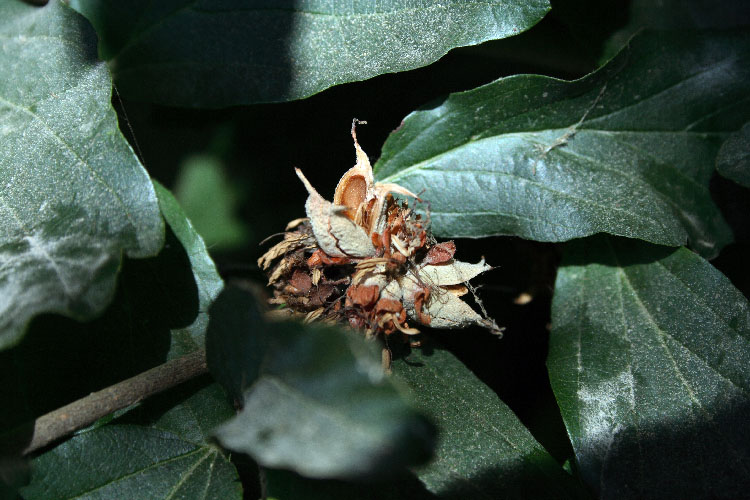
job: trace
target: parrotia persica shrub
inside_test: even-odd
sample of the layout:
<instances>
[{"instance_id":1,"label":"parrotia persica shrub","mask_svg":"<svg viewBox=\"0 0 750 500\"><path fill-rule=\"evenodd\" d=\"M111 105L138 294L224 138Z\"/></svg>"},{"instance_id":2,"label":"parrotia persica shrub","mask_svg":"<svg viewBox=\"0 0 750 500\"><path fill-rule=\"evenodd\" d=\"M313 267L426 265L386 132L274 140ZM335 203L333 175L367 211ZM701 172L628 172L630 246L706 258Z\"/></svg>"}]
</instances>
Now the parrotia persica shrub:
<instances>
[{"instance_id":1,"label":"parrotia persica shrub","mask_svg":"<svg viewBox=\"0 0 750 500\"><path fill-rule=\"evenodd\" d=\"M750 6L747 2L542 0L226 1L51 0L47 3L0 0L0 492L4 498L232 499L571 498L742 498L750 489L750 312L746 295L750 170Z\"/></svg>"}]
</instances>

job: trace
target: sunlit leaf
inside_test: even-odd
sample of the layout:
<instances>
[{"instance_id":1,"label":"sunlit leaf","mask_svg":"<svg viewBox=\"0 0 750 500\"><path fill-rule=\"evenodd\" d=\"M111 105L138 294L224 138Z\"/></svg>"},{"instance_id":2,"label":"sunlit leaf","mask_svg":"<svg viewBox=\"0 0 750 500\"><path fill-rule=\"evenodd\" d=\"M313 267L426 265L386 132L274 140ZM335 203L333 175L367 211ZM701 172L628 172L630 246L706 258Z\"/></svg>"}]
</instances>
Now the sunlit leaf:
<instances>
[{"instance_id":1,"label":"sunlit leaf","mask_svg":"<svg viewBox=\"0 0 750 500\"><path fill-rule=\"evenodd\" d=\"M169 2L82 0L72 0L70 4L91 20L102 41L101 54L109 63L120 91L128 97L173 105L200 107L213 107L304 98L337 84L363 80L382 74L414 69L434 62L453 48L514 35L535 25L549 9L548 0L502 0L423 2L412 0L391 0L376 2L325 1L321 0L254 2L227 0L220 3L180 0Z\"/></svg>"},{"instance_id":2,"label":"sunlit leaf","mask_svg":"<svg viewBox=\"0 0 750 500\"><path fill-rule=\"evenodd\" d=\"M133 258L155 255L163 244L164 230L151 181L118 129L117 117L110 104L111 82L106 65L96 59L96 35L84 18L56 0L43 7L33 7L17 0L0 2L0 189L0 349L18 342L30 319L41 312L54 312L78 319L89 319L101 312L111 300L122 251Z\"/></svg>"},{"instance_id":3,"label":"sunlit leaf","mask_svg":"<svg viewBox=\"0 0 750 500\"><path fill-rule=\"evenodd\" d=\"M470 91L452 95L442 103L410 114L386 142L375 169L378 180L402 184L430 202L430 217L435 233L447 237L475 237L507 233L541 241L563 241L604 231L666 245L689 244L703 255L714 256L732 238L728 227L709 195L708 186L717 152L726 135L746 122L750 111L750 36L745 33L703 34L676 32L640 35L603 69L573 83L530 74L508 77Z\"/></svg>"}]
</instances>

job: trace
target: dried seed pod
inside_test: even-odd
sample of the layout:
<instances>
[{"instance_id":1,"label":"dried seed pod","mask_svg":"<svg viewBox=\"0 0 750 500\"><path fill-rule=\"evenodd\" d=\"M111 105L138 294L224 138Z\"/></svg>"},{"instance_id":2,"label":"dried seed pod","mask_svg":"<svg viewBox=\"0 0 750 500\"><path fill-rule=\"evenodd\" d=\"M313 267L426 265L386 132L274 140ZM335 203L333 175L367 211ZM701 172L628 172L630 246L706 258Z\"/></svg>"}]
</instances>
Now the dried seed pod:
<instances>
[{"instance_id":1,"label":"dried seed pod","mask_svg":"<svg viewBox=\"0 0 750 500\"><path fill-rule=\"evenodd\" d=\"M375 255L375 249L369 237L361 227L357 225L345 215L347 208L333 204L324 199L312 186L299 169L294 169L309 193L305 206L308 217L312 226L313 232L320 248L327 254L334 257L368 257Z\"/></svg>"},{"instance_id":2,"label":"dried seed pod","mask_svg":"<svg viewBox=\"0 0 750 500\"><path fill-rule=\"evenodd\" d=\"M398 333L410 337L420 332L412 325L419 324L439 328L459 328L478 324L497 333L501 332L493 320L482 316L460 298L468 292L468 281L492 268L483 261L473 264L455 260L455 242L436 243L422 219L403 203L396 202L390 192L418 199L412 192L398 185L375 183L368 157L356 141L355 120L352 128L357 163L343 175L336 188L332 203L324 199L312 186L299 169L295 170L309 193L305 206L307 218L293 220L288 226L283 241L271 248L259 261L259 266L270 274L269 282L274 288L273 304L285 304L308 319L344 321L370 335ZM415 346L419 341L409 340Z\"/></svg>"}]
</instances>

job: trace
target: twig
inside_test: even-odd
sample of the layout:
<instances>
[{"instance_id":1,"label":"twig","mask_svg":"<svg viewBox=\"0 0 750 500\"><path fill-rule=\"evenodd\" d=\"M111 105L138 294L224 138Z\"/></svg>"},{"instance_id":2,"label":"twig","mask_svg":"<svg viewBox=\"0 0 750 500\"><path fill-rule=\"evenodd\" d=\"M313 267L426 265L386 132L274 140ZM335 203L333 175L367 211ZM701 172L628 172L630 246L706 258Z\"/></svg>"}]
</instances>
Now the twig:
<instances>
[{"instance_id":1,"label":"twig","mask_svg":"<svg viewBox=\"0 0 750 500\"><path fill-rule=\"evenodd\" d=\"M21 455L26 455L44 447L72 433L93 423L98 419L143 400L149 396L156 394L207 372L205 350L201 349L175 359L85 397L42 416L35 420L30 440L28 434L14 432L10 439L14 440L16 446L11 445L11 449L19 450ZM3 439L2 447L6 448L9 440Z\"/></svg>"}]
</instances>

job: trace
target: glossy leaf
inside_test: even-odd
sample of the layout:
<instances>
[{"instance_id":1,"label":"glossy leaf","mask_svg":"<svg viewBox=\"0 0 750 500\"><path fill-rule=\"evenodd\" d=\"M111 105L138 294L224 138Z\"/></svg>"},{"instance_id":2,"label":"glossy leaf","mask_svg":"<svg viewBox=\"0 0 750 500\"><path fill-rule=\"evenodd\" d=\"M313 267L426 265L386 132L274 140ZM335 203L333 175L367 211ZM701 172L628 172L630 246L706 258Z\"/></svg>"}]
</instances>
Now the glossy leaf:
<instances>
[{"instance_id":1,"label":"glossy leaf","mask_svg":"<svg viewBox=\"0 0 750 500\"><path fill-rule=\"evenodd\" d=\"M375 344L366 342L359 334L323 327L304 326L297 323L263 323L251 294L235 289L226 289L212 306L207 339L207 360L213 375L236 397L242 397L243 408L239 415L216 430L217 439L228 449L248 453L260 464L268 467L290 469L308 477L325 478L348 478L379 475L402 469L404 465L424 460L431 450L433 430L423 417L409 405L404 395L382 371L379 350Z\"/></svg>"},{"instance_id":2,"label":"glossy leaf","mask_svg":"<svg viewBox=\"0 0 750 500\"><path fill-rule=\"evenodd\" d=\"M183 211L176 199L165 187L154 181L154 185L158 198L160 208L167 222L187 254L195 282L198 298L198 311L194 322L185 328L172 329L172 349L170 353L170 357L178 356L199 348L203 348L205 343L205 334L208 323L208 309L223 288L223 281L219 275L215 265L208 252L205 243Z\"/></svg>"},{"instance_id":3,"label":"glossy leaf","mask_svg":"<svg viewBox=\"0 0 750 500\"><path fill-rule=\"evenodd\" d=\"M117 423L98 427L82 432L34 460L31 484L22 490L23 498L44 500L86 498L169 499L177 498L230 500L242 498L242 490L235 468L218 448L207 443L208 432L216 425L234 413L220 387L214 383L199 390L161 415L151 426ZM150 400L147 405L153 414L153 404Z\"/></svg>"},{"instance_id":4,"label":"glossy leaf","mask_svg":"<svg viewBox=\"0 0 750 500\"><path fill-rule=\"evenodd\" d=\"M223 285L200 238L194 231L170 193L160 185L155 184L161 209L169 225L166 236L166 245L157 257L137 260L125 259L119 279L115 299L100 317L87 323L81 323L54 315L44 315L33 320L24 342L0 354L0 399L3 403L3 410L0 414L0 433L63 405L162 363L167 359L185 354L203 346L208 307Z\"/></svg>"},{"instance_id":5,"label":"glossy leaf","mask_svg":"<svg viewBox=\"0 0 750 500\"><path fill-rule=\"evenodd\" d=\"M117 298L101 318L89 323L81 324L51 316L36 320L25 342L1 355L0 386L3 390L4 414L0 422L3 428L29 419L150 367L168 357L178 356L203 345L208 306L221 289L222 283L200 237L195 232L170 193L159 184L155 185L161 209L170 227L165 248L155 259L127 260L119 283ZM222 388L203 378L182 385L164 394L154 397L116 420L114 425L99 423L35 459L31 484L23 490L24 498L242 498L236 470L219 449L209 443L209 432L235 413Z\"/></svg>"},{"instance_id":6,"label":"glossy leaf","mask_svg":"<svg viewBox=\"0 0 750 500\"><path fill-rule=\"evenodd\" d=\"M470 91L451 95L441 104L412 113L387 140L375 169L377 180L401 184L429 200L433 230L443 237L476 237L497 234L509 234L542 241L563 241L603 231L667 245L689 244L704 255L713 257L732 235L707 191L716 152L727 133L740 127L750 114L750 37L746 34L702 34L676 32L645 34L638 37L603 69L573 83L531 74L509 77Z\"/></svg>"},{"instance_id":7,"label":"glossy leaf","mask_svg":"<svg viewBox=\"0 0 750 500\"><path fill-rule=\"evenodd\" d=\"M476 2L453 0L438 3L394 0L376 3L314 0L273 2L229 0L220 3L179 0L167 3L136 0L115 3L102 0L72 0L71 4L91 20L102 40L101 54L109 63L121 94L132 98L172 105L212 108L239 104L300 99L341 83L364 80L381 74L409 70L432 63L453 48L511 36L527 29L539 21L549 9L548 0L484 0Z\"/></svg>"},{"instance_id":8,"label":"glossy leaf","mask_svg":"<svg viewBox=\"0 0 750 500\"><path fill-rule=\"evenodd\" d=\"M118 129L117 117L110 104L111 81L106 65L96 60L96 36L84 18L56 0L43 7L33 7L17 0L0 3L0 128L0 312L0 349L18 342L31 318L41 312L54 312L78 319L89 319L101 312L112 298L122 250L131 258L155 255L163 244L164 230L151 181Z\"/></svg>"},{"instance_id":9,"label":"glossy leaf","mask_svg":"<svg viewBox=\"0 0 750 500\"><path fill-rule=\"evenodd\" d=\"M441 432L435 458L430 464L414 470L430 491L442 498L471 498L475 499L514 498L588 498L587 494L555 461L533 437L508 407L462 363L447 351L437 349L428 354L416 348L406 359L396 361L393 366L394 376L406 382L414 392L419 407L432 418Z\"/></svg>"},{"instance_id":10,"label":"glossy leaf","mask_svg":"<svg viewBox=\"0 0 750 500\"><path fill-rule=\"evenodd\" d=\"M717 171L723 176L734 181L742 186L750 188L750 122L744 125L740 130L730 135L720 149L717 157L716 164Z\"/></svg>"},{"instance_id":11,"label":"glossy leaf","mask_svg":"<svg viewBox=\"0 0 750 500\"><path fill-rule=\"evenodd\" d=\"M746 424L750 419L750 313L747 299L721 274L702 258L687 250L655 246L641 242L602 236L569 243L557 277L552 312L552 327L548 363L552 385L574 448L581 475L602 498L715 498L715 494L728 498L744 496L750 483L750 435Z\"/></svg>"}]
</instances>

